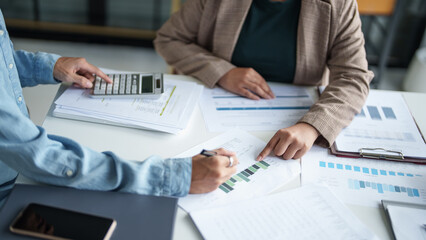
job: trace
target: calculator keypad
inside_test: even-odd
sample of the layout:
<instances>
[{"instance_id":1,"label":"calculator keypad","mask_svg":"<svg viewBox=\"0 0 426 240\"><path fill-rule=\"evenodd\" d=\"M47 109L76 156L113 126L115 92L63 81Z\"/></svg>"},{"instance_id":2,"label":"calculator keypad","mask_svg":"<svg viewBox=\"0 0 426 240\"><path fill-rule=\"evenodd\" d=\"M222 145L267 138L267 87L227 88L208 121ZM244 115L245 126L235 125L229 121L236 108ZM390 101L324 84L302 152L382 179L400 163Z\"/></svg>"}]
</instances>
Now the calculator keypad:
<instances>
[{"instance_id":1,"label":"calculator keypad","mask_svg":"<svg viewBox=\"0 0 426 240\"><path fill-rule=\"evenodd\" d=\"M113 81L111 84L96 76L93 89L93 94L96 95L124 95L122 94L129 95L140 94L141 84L142 79L140 74L107 74Z\"/></svg>"}]
</instances>

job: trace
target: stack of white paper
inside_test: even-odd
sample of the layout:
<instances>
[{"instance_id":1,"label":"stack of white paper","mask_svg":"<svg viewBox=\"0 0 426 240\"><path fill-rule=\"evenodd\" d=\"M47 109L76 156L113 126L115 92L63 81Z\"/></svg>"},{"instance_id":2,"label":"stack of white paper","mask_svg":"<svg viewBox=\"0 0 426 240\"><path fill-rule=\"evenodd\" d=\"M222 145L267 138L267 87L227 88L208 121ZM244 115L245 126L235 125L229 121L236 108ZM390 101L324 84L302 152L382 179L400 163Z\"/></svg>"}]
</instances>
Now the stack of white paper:
<instances>
[{"instance_id":1,"label":"stack of white paper","mask_svg":"<svg viewBox=\"0 0 426 240\"><path fill-rule=\"evenodd\" d=\"M379 239L352 214L326 187L316 186L306 186L294 190L231 204L215 208L191 212L190 215L198 228L205 239L230 239L234 240L241 239L322 239L326 240L333 239Z\"/></svg>"},{"instance_id":2,"label":"stack of white paper","mask_svg":"<svg viewBox=\"0 0 426 240\"><path fill-rule=\"evenodd\" d=\"M144 98L140 99L135 98L127 99L114 99L106 98L94 99L89 96L89 90L78 89L70 87L55 101L56 105L53 114L54 116L117 125L139 128L143 128L172 133L177 133L182 130L185 129L201 94L203 87L195 83L173 80L171 75L164 79L164 92L160 98L156 99L148 99Z\"/></svg>"}]
</instances>

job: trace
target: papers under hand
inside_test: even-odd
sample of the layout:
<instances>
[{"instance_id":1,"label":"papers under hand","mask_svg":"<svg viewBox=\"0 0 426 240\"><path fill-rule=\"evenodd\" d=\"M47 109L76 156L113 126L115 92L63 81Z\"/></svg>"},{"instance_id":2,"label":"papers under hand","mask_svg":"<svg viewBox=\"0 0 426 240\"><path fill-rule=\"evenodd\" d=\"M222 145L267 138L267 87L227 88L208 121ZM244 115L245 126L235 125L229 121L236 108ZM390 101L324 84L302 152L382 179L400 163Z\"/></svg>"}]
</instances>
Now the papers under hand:
<instances>
[{"instance_id":1,"label":"papers under hand","mask_svg":"<svg viewBox=\"0 0 426 240\"><path fill-rule=\"evenodd\" d=\"M88 96L88 90L73 88L69 88L55 101L56 105L53 114L54 116L94 122L124 126L129 127L142 128L172 133L177 133L182 130L185 129L201 94L203 87L195 83L173 80L173 75L165 75L165 87L164 92L159 99L110 99L106 98L100 99L95 99Z\"/></svg>"},{"instance_id":2,"label":"papers under hand","mask_svg":"<svg viewBox=\"0 0 426 240\"><path fill-rule=\"evenodd\" d=\"M213 89L204 89L200 104L208 130L215 132L231 130L237 128L249 131L274 131L294 125L309 109L313 103L311 98L305 88L296 86L291 86L275 83L270 83L270 86L276 96L276 99L267 100L263 99L259 100L251 100L226 91L224 89L217 87Z\"/></svg>"},{"instance_id":3,"label":"papers under hand","mask_svg":"<svg viewBox=\"0 0 426 240\"><path fill-rule=\"evenodd\" d=\"M234 130L221 135L195 147L177 156L178 157L185 157L199 154L202 149L213 149L221 147L235 152L239 161L237 168L237 173L229 180L223 184L216 190L212 192L204 194L191 194L179 200L179 205L188 212L230 203L265 195L282 186L300 174L300 163L296 160L284 160L277 157L268 157L259 162L255 161L257 156L267 143L241 130Z\"/></svg>"},{"instance_id":4,"label":"papers under hand","mask_svg":"<svg viewBox=\"0 0 426 240\"><path fill-rule=\"evenodd\" d=\"M321 240L338 239L379 239L368 229L325 187L312 185L285 192L275 194L259 198L235 203L215 208L191 212L190 215L198 228L205 239L230 239L234 240L241 239L317 239Z\"/></svg>"}]
</instances>

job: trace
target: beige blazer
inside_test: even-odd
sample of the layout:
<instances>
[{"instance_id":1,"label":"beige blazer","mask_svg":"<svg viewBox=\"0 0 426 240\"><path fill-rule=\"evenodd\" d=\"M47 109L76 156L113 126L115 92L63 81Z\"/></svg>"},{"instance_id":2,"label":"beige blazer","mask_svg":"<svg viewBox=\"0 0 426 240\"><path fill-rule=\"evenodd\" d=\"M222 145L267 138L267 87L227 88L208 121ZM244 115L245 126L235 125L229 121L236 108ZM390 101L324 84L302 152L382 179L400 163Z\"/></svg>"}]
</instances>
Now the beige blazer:
<instances>
[{"instance_id":1,"label":"beige blazer","mask_svg":"<svg viewBox=\"0 0 426 240\"><path fill-rule=\"evenodd\" d=\"M364 39L357 7L356 0L302 0L298 27L296 68L294 80L294 84L301 85L328 85L319 99L299 121L307 123L316 128L321 134L318 143L322 145L330 146L342 129L350 123L354 116L361 110L369 91L369 84L374 75L368 69L364 46ZM209 87L213 87L224 74L235 67L230 62L240 31L253 0L187 0L183 7L168 20L157 33L157 37L154 41L155 47L159 54L163 56L166 61L180 72L197 78Z\"/></svg>"}]
</instances>

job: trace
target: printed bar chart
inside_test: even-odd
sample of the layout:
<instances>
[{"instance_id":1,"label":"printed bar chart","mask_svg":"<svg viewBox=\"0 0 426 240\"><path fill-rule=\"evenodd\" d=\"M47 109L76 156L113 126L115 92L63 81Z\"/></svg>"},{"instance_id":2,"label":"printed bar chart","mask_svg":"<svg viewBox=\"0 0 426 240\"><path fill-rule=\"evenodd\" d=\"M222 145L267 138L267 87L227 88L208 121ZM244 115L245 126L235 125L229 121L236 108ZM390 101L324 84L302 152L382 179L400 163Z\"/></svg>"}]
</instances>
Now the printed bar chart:
<instances>
[{"instance_id":1,"label":"printed bar chart","mask_svg":"<svg viewBox=\"0 0 426 240\"><path fill-rule=\"evenodd\" d=\"M397 119L395 114L392 108L390 107L382 107L383 113L384 113L386 118L389 119Z\"/></svg>"},{"instance_id":2,"label":"printed bar chart","mask_svg":"<svg viewBox=\"0 0 426 240\"><path fill-rule=\"evenodd\" d=\"M373 120L382 120L382 119L379 112L377 107L375 106L367 106L368 111L370 115Z\"/></svg>"},{"instance_id":3,"label":"printed bar chart","mask_svg":"<svg viewBox=\"0 0 426 240\"><path fill-rule=\"evenodd\" d=\"M250 180L250 176L254 175L257 171L261 169L266 170L270 165L264 161L260 161L250 166L244 170L238 173L232 177L227 181L219 186L219 187L223 192L228 193L234 190L234 186L239 182L249 182Z\"/></svg>"},{"instance_id":4,"label":"printed bar chart","mask_svg":"<svg viewBox=\"0 0 426 240\"><path fill-rule=\"evenodd\" d=\"M381 206L381 201L384 200L398 201L421 204L426 204L426 166L417 164L362 158L344 158L330 155L328 151L319 147L315 146L302 159L302 185L321 182L329 186L332 191L346 203L377 208Z\"/></svg>"},{"instance_id":5,"label":"printed bar chart","mask_svg":"<svg viewBox=\"0 0 426 240\"><path fill-rule=\"evenodd\" d=\"M392 107L381 106L381 107L369 105L367 108L369 114L372 120L383 120L383 115L379 112L380 107L384 115L384 118L388 120L397 120L396 114L395 113ZM367 118L366 117L366 112L362 108L360 113L355 116L357 117Z\"/></svg>"},{"instance_id":6,"label":"printed bar chart","mask_svg":"<svg viewBox=\"0 0 426 240\"><path fill-rule=\"evenodd\" d=\"M355 116L359 117L366 117L364 110L365 109L361 109L361 112Z\"/></svg>"},{"instance_id":7,"label":"printed bar chart","mask_svg":"<svg viewBox=\"0 0 426 240\"><path fill-rule=\"evenodd\" d=\"M383 194L386 192L390 192L397 193L405 194L409 197L420 197L419 189L400 186L378 183L367 181L358 180L352 179L348 179L348 187L351 189L357 190L368 189L368 188L372 189L377 190L378 193Z\"/></svg>"},{"instance_id":8,"label":"printed bar chart","mask_svg":"<svg viewBox=\"0 0 426 240\"><path fill-rule=\"evenodd\" d=\"M407 173L394 171L377 169L375 168L362 167L358 166L354 166L349 164L345 164L335 163L331 162L319 161L319 167L327 168L332 169L343 170L357 172L374 175L379 176L377 175L386 176L396 176L417 177L422 177L422 175L418 174Z\"/></svg>"}]
</instances>

